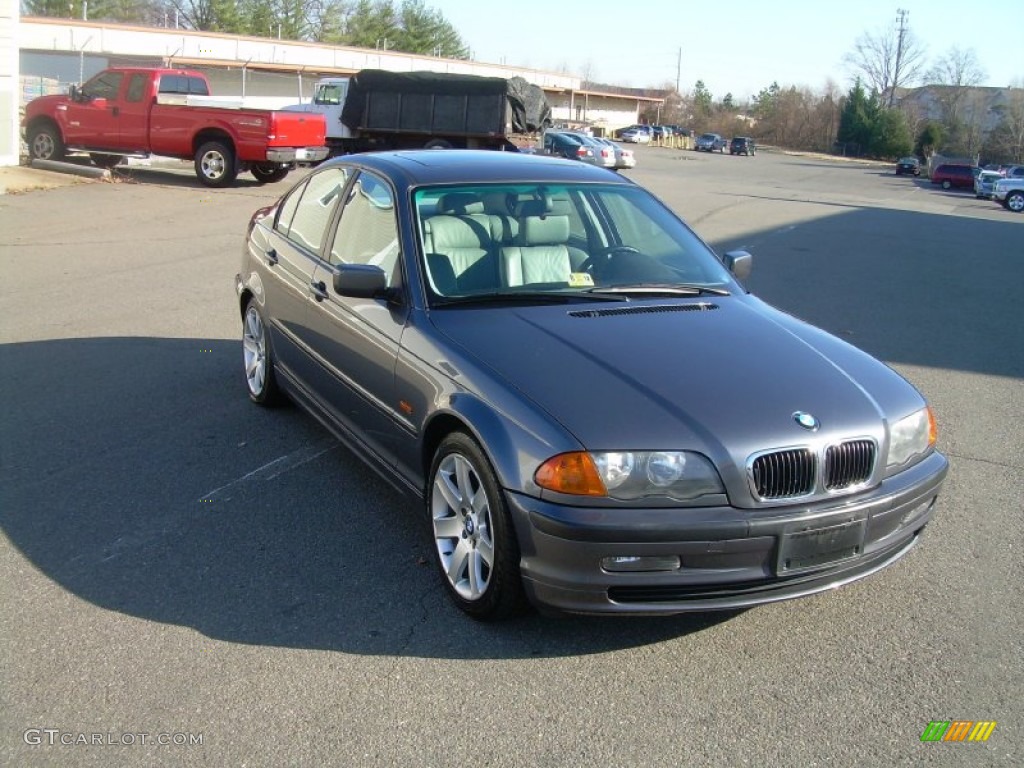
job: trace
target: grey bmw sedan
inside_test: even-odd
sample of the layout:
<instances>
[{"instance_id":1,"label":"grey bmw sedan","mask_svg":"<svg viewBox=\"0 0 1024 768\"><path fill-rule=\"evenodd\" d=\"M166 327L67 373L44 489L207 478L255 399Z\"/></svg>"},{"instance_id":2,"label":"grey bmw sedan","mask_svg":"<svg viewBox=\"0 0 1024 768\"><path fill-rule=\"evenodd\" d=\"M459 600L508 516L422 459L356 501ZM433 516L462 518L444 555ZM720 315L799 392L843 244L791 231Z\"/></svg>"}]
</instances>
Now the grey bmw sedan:
<instances>
[{"instance_id":1,"label":"grey bmw sedan","mask_svg":"<svg viewBox=\"0 0 1024 768\"><path fill-rule=\"evenodd\" d=\"M613 172L557 158L498 152L452 150L356 154L324 164L251 220L236 285L248 396L265 407L289 398L309 412L421 509L441 583L459 608L479 619L502 618L528 604L574 613L662 614L738 608L821 592L873 574L912 549L933 514L948 462L937 450L933 413L917 390L887 366L847 343L767 305L743 288L752 257L743 251L717 255L653 194Z\"/></svg>"}]
</instances>

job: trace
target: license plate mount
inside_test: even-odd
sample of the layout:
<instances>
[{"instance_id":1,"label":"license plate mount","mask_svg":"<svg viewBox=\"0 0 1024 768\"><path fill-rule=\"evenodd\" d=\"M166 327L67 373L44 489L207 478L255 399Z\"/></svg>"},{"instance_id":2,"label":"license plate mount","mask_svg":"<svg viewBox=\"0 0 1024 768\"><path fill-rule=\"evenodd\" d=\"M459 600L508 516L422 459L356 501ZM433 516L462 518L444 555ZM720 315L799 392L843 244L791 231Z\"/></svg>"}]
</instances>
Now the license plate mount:
<instances>
[{"instance_id":1,"label":"license plate mount","mask_svg":"<svg viewBox=\"0 0 1024 768\"><path fill-rule=\"evenodd\" d=\"M866 521L861 519L823 527L784 533L780 540L777 574L787 575L815 569L857 557L863 553L866 525Z\"/></svg>"}]
</instances>

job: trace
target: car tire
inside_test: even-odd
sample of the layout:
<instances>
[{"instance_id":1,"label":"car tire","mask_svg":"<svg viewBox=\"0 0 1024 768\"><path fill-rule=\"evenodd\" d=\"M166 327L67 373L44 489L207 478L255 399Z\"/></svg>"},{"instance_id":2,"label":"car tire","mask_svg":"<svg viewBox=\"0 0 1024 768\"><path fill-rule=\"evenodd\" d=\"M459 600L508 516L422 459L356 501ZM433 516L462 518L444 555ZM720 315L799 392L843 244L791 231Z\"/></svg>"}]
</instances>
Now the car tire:
<instances>
[{"instance_id":1,"label":"car tire","mask_svg":"<svg viewBox=\"0 0 1024 768\"><path fill-rule=\"evenodd\" d=\"M65 147L59 131L55 126L44 124L33 128L28 137L29 152L32 159L58 161L65 157Z\"/></svg>"},{"instance_id":2,"label":"car tire","mask_svg":"<svg viewBox=\"0 0 1024 768\"><path fill-rule=\"evenodd\" d=\"M229 186L237 176L237 170L235 154L233 150L225 141L210 141L201 145L197 151L194 160L195 172L201 183L208 187L219 188Z\"/></svg>"},{"instance_id":3,"label":"car tire","mask_svg":"<svg viewBox=\"0 0 1024 768\"><path fill-rule=\"evenodd\" d=\"M465 433L456 431L446 436L437 448L431 465L425 497L436 563L446 590L460 610L477 620L499 620L518 613L526 605L519 566L520 552L506 499L488 459L475 440Z\"/></svg>"},{"instance_id":4,"label":"car tire","mask_svg":"<svg viewBox=\"0 0 1024 768\"><path fill-rule=\"evenodd\" d=\"M250 169L252 174L260 184L273 183L277 182L285 178L291 170L289 166L272 163L254 164Z\"/></svg>"},{"instance_id":5,"label":"car tire","mask_svg":"<svg viewBox=\"0 0 1024 768\"><path fill-rule=\"evenodd\" d=\"M950 189L952 185L950 181L949 180L945 180L943 181L942 181L941 185L944 190L948 190Z\"/></svg>"},{"instance_id":6,"label":"car tire","mask_svg":"<svg viewBox=\"0 0 1024 768\"><path fill-rule=\"evenodd\" d=\"M448 141L444 139L431 139L424 146L425 149L452 149L453 145Z\"/></svg>"},{"instance_id":7,"label":"car tire","mask_svg":"<svg viewBox=\"0 0 1024 768\"><path fill-rule=\"evenodd\" d=\"M273 407L280 404L284 398L277 384L272 351L266 325L261 311L255 299L250 299L243 314L243 363L249 397L252 402L265 407Z\"/></svg>"},{"instance_id":8,"label":"car tire","mask_svg":"<svg viewBox=\"0 0 1024 768\"><path fill-rule=\"evenodd\" d=\"M1016 213L1024 213L1024 192L1020 191L1013 191L1008 193L1005 200L1005 207L1009 210Z\"/></svg>"}]
</instances>

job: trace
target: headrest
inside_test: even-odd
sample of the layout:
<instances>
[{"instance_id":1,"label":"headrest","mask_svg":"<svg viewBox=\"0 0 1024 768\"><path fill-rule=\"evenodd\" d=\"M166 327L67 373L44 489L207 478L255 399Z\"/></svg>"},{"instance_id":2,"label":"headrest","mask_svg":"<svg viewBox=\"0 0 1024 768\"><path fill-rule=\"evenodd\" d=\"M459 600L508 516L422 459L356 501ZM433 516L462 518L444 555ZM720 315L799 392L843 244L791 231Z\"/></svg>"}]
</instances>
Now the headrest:
<instances>
[{"instance_id":1,"label":"headrest","mask_svg":"<svg viewBox=\"0 0 1024 768\"><path fill-rule=\"evenodd\" d=\"M513 214L514 200L515 196L511 193L501 192L491 192L483 195L482 199L484 211L489 214L503 215L507 216Z\"/></svg>"},{"instance_id":2,"label":"headrest","mask_svg":"<svg viewBox=\"0 0 1024 768\"><path fill-rule=\"evenodd\" d=\"M450 193L440 197L437 204L438 213L456 214L460 215L484 213L484 205L480 198L473 194L469 193Z\"/></svg>"},{"instance_id":3,"label":"headrest","mask_svg":"<svg viewBox=\"0 0 1024 768\"><path fill-rule=\"evenodd\" d=\"M490 241L489 230L479 222L450 215L439 215L428 219L425 223L425 228L430 237L434 252L446 251L456 248L462 248L485 249L485 243Z\"/></svg>"},{"instance_id":4,"label":"headrest","mask_svg":"<svg viewBox=\"0 0 1024 768\"><path fill-rule=\"evenodd\" d=\"M551 199L547 197L540 199L532 199L519 202L517 208L517 215L520 217L538 217L543 216L551 212Z\"/></svg>"},{"instance_id":5,"label":"headrest","mask_svg":"<svg viewBox=\"0 0 1024 768\"><path fill-rule=\"evenodd\" d=\"M548 215L543 217L535 216L526 216L522 221L520 232L520 240L524 246L564 244L568 242L570 229L568 216L560 215Z\"/></svg>"}]
</instances>

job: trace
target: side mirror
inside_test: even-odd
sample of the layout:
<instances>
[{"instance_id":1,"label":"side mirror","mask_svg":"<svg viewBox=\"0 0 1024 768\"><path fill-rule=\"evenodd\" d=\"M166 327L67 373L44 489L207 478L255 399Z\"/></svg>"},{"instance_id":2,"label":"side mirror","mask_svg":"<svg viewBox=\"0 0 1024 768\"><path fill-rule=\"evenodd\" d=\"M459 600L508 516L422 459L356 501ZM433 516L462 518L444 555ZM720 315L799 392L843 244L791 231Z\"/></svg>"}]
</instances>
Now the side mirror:
<instances>
[{"instance_id":1,"label":"side mirror","mask_svg":"<svg viewBox=\"0 0 1024 768\"><path fill-rule=\"evenodd\" d=\"M745 251L730 251L725 254L723 258L726 267L736 278L742 281L748 278L752 269L752 255Z\"/></svg>"},{"instance_id":2,"label":"side mirror","mask_svg":"<svg viewBox=\"0 0 1024 768\"><path fill-rule=\"evenodd\" d=\"M372 299L379 298L390 298L387 283L387 276L381 268L375 265L347 264L339 267L333 278L333 287L336 293L345 297Z\"/></svg>"},{"instance_id":3,"label":"side mirror","mask_svg":"<svg viewBox=\"0 0 1024 768\"><path fill-rule=\"evenodd\" d=\"M79 101L81 97L79 86L73 83L69 88L68 93L69 98L73 101Z\"/></svg>"}]
</instances>

